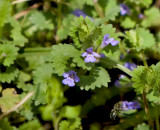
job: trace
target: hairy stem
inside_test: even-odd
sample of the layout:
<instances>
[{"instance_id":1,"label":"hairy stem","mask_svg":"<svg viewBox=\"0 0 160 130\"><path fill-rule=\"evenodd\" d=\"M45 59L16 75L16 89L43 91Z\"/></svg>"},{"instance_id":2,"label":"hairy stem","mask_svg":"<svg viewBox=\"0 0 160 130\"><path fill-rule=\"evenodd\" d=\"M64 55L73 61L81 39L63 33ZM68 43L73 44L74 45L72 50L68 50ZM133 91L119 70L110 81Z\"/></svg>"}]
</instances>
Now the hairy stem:
<instances>
[{"instance_id":1,"label":"hairy stem","mask_svg":"<svg viewBox=\"0 0 160 130\"><path fill-rule=\"evenodd\" d=\"M104 18L104 15L102 10L98 3L98 0L93 0L94 6L95 9L98 14L101 18Z\"/></svg>"}]
</instances>

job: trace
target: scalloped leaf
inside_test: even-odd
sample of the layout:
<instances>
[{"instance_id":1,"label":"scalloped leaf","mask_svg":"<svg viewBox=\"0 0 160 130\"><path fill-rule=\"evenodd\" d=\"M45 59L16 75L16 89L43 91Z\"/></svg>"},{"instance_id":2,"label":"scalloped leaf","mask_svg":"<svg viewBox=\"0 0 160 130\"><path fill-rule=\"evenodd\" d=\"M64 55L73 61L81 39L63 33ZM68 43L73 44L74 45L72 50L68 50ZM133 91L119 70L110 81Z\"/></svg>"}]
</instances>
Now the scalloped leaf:
<instances>
[{"instance_id":1,"label":"scalloped leaf","mask_svg":"<svg viewBox=\"0 0 160 130\"><path fill-rule=\"evenodd\" d=\"M73 130L80 129L81 121L81 119L79 118L77 118L73 120L64 120L60 122L59 126L59 130Z\"/></svg>"},{"instance_id":2,"label":"scalloped leaf","mask_svg":"<svg viewBox=\"0 0 160 130\"><path fill-rule=\"evenodd\" d=\"M156 92L160 85L160 63L157 63L155 67L155 65L152 65L152 66L148 68L144 66L139 66L131 72L133 75L132 79L131 79L133 82L133 86L138 93L143 93L141 92L146 91L148 92L152 90L152 91L156 91L154 92L154 96ZM149 96L151 96L152 93L151 92ZM159 96L158 94L157 97Z\"/></svg>"},{"instance_id":3,"label":"scalloped leaf","mask_svg":"<svg viewBox=\"0 0 160 130\"><path fill-rule=\"evenodd\" d=\"M34 90L35 94L32 99L36 100L35 101L35 104L36 106L40 104L45 104L46 102L46 98L44 98L44 95L46 95L46 93L48 85L47 85L52 75L53 71L52 64L43 64L43 65L37 68L33 73L34 75L33 79L34 85L35 83Z\"/></svg>"},{"instance_id":4,"label":"scalloped leaf","mask_svg":"<svg viewBox=\"0 0 160 130\"><path fill-rule=\"evenodd\" d=\"M155 26L159 26L160 24L159 19L160 21L160 12L158 8L154 7L153 7L149 9L144 11L145 17L142 22L141 24L142 26L147 28L148 27Z\"/></svg>"},{"instance_id":5,"label":"scalloped leaf","mask_svg":"<svg viewBox=\"0 0 160 130\"><path fill-rule=\"evenodd\" d=\"M136 22L129 17L125 17L124 20L121 21L121 25L124 29L128 29L133 28L136 26Z\"/></svg>"},{"instance_id":6,"label":"scalloped leaf","mask_svg":"<svg viewBox=\"0 0 160 130\"><path fill-rule=\"evenodd\" d=\"M89 34L90 36L91 30L92 32L95 28L95 26L91 19L87 18L89 17L83 18L83 16L79 16L81 17L76 17L74 21L72 22L72 26L70 28L70 34L69 34L72 38L74 42L74 43L78 48L82 46L81 44L85 41L88 36Z\"/></svg>"},{"instance_id":7,"label":"scalloped leaf","mask_svg":"<svg viewBox=\"0 0 160 130\"><path fill-rule=\"evenodd\" d=\"M2 112L5 112L9 110L14 106L20 101L19 96L14 88L6 88L8 89L4 89L2 92L2 97L0 97L0 107Z\"/></svg>"},{"instance_id":8,"label":"scalloped leaf","mask_svg":"<svg viewBox=\"0 0 160 130\"><path fill-rule=\"evenodd\" d=\"M28 130L26 129L33 130L43 130L43 129L40 123L37 119L34 119L34 120L24 123L19 127L19 130Z\"/></svg>"},{"instance_id":9,"label":"scalloped leaf","mask_svg":"<svg viewBox=\"0 0 160 130\"><path fill-rule=\"evenodd\" d=\"M69 64L68 62L72 57L73 61L74 62L76 63L78 67L82 67L84 69L88 69L89 71L90 67L89 68L81 57L82 52L77 50L78 49L76 49L71 45L66 44L62 45L64 44L58 44L60 45L55 45L52 47L52 51L51 54L53 59L53 63L54 73L56 73L60 76L62 76L63 73L68 71L68 64Z\"/></svg>"},{"instance_id":10,"label":"scalloped leaf","mask_svg":"<svg viewBox=\"0 0 160 130\"><path fill-rule=\"evenodd\" d=\"M80 78L80 82L77 83L78 87L79 85L82 90L84 89L87 90L91 89L95 89L96 87L101 88L102 86L107 87L108 87L108 83L110 82L110 77L108 73L104 68L100 67L96 67L91 69L94 69L92 70L91 70L91 74L88 76L81 76Z\"/></svg>"},{"instance_id":11,"label":"scalloped leaf","mask_svg":"<svg viewBox=\"0 0 160 130\"><path fill-rule=\"evenodd\" d=\"M21 47L25 45L23 44L29 41L22 35L21 30L21 26L18 26L21 24L13 18L10 18L8 21L13 28L12 28L10 37L13 39L14 43L14 45L21 46Z\"/></svg>"},{"instance_id":12,"label":"scalloped leaf","mask_svg":"<svg viewBox=\"0 0 160 130\"><path fill-rule=\"evenodd\" d=\"M9 1L5 0L1 0L0 3L0 27L2 27L8 19L10 17L11 9L11 3Z\"/></svg>"},{"instance_id":13,"label":"scalloped leaf","mask_svg":"<svg viewBox=\"0 0 160 130\"><path fill-rule=\"evenodd\" d=\"M3 41L5 42L2 44L0 44L0 59L1 63L5 66L9 66L14 63L14 59L15 61L17 54L18 56L18 48L14 46L14 45L7 41Z\"/></svg>"},{"instance_id":14,"label":"scalloped leaf","mask_svg":"<svg viewBox=\"0 0 160 130\"><path fill-rule=\"evenodd\" d=\"M107 20L112 20L113 22L116 18L116 16L118 16L120 11L120 7L117 5L117 1L115 0L108 0L107 3L106 7L105 8L105 16Z\"/></svg>"},{"instance_id":15,"label":"scalloped leaf","mask_svg":"<svg viewBox=\"0 0 160 130\"><path fill-rule=\"evenodd\" d=\"M151 130L149 126L147 124L143 123L138 125L137 126L137 127L133 129L136 130Z\"/></svg>"},{"instance_id":16,"label":"scalloped leaf","mask_svg":"<svg viewBox=\"0 0 160 130\"><path fill-rule=\"evenodd\" d=\"M132 48L137 50L138 51L142 50L143 49L148 49L154 46L155 44L155 39L153 35L153 34L150 33L149 30L142 28L138 28L135 30L126 31L126 39L128 39L130 44L128 46Z\"/></svg>"},{"instance_id":17,"label":"scalloped leaf","mask_svg":"<svg viewBox=\"0 0 160 130\"><path fill-rule=\"evenodd\" d=\"M128 2L133 5L147 8L152 4L153 0L126 0L126 2Z\"/></svg>"},{"instance_id":18,"label":"scalloped leaf","mask_svg":"<svg viewBox=\"0 0 160 130\"><path fill-rule=\"evenodd\" d=\"M3 74L1 68L0 70L0 80L3 84L5 82L9 83L15 79L18 75L19 74L19 70L13 67L10 67L6 68L6 69L5 73L3 70Z\"/></svg>"},{"instance_id":19,"label":"scalloped leaf","mask_svg":"<svg viewBox=\"0 0 160 130\"><path fill-rule=\"evenodd\" d=\"M33 11L35 12L32 12L31 16L29 18L30 21L35 27L36 28L40 30L46 30L44 29L52 30L54 27L54 25L51 20L47 20L45 16L42 12L38 11Z\"/></svg>"}]
</instances>

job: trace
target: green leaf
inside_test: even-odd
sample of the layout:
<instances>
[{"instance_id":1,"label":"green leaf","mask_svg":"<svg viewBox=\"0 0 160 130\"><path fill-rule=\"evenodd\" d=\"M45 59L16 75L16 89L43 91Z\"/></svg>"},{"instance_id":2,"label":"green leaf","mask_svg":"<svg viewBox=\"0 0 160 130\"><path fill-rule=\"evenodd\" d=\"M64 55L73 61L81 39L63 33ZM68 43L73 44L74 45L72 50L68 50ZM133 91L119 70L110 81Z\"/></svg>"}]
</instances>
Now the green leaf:
<instances>
[{"instance_id":1,"label":"green leaf","mask_svg":"<svg viewBox=\"0 0 160 130\"><path fill-rule=\"evenodd\" d=\"M53 118L52 114L54 111L59 112L60 107L66 102L66 97L65 99L64 94L62 89L62 85L57 78L53 77L52 77L48 83L48 85L46 95L45 97L48 105L40 107L40 110L42 114L41 114L43 119L47 121L52 120Z\"/></svg>"},{"instance_id":2,"label":"green leaf","mask_svg":"<svg viewBox=\"0 0 160 130\"><path fill-rule=\"evenodd\" d=\"M11 126L7 118L0 120L0 130L17 130L17 128L13 126Z\"/></svg>"},{"instance_id":3,"label":"green leaf","mask_svg":"<svg viewBox=\"0 0 160 130\"><path fill-rule=\"evenodd\" d=\"M23 123L19 128L19 130L28 130L26 129L33 130L43 130L43 129L40 123L37 119L35 119L26 123Z\"/></svg>"},{"instance_id":4,"label":"green leaf","mask_svg":"<svg viewBox=\"0 0 160 130\"><path fill-rule=\"evenodd\" d=\"M69 105L65 106L61 109L60 116L66 118L72 119L77 118L80 114L81 110L81 106L80 105L74 106L67 106Z\"/></svg>"},{"instance_id":5,"label":"green leaf","mask_svg":"<svg viewBox=\"0 0 160 130\"><path fill-rule=\"evenodd\" d=\"M91 73L89 76L80 76L80 82L77 83L78 87L79 85L81 89L89 90L90 89L95 89L97 87L99 88L103 86L108 87L108 82L110 82L110 78L108 73L104 68L100 67L94 67L96 68L92 68Z\"/></svg>"},{"instance_id":6,"label":"green leaf","mask_svg":"<svg viewBox=\"0 0 160 130\"><path fill-rule=\"evenodd\" d=\"M33 98L35 101L35 105L44 104L46 103L46 98L44 98L44 95L46 95L47 87L48 87L48 83L52 75L53 71L52 64L47 63L49 64L44 64L36 69L33 73L34 75L33 80L35 81L33 81L36 86L34 86L35 96Z\"/></svg>"},{"instance_id":7,"label":"green leaf","mask_svg":"<svg viewBox=\"0 0 160 130\"><path fill-rule=\"evenodd\" d=\"M10 16L11 8L11 3L9 1L5 0L1 0L0 3L0 28L3 26Z\"/></svg>"},{"instance_id":8,"label":"green leaf","mask_svg":"<svg viewBox=\"0 0 160 130\"><path fill-rule=\"evenodd\" d=\"M5 72L3 69L3 73L1 69L0 70L0 80L3 84L5 82L9 83L15 79L18 75L19 74L19 70L11 66L12 67L7 67Z\"/></svg>"},{"instance_id":9,"label":"green leaf","mask_svg":"<svg viewBox=\"0 0 160 130\"><path fill-rule=\"evenodd\" d=\"M150 102L154 102L156 105L158 103L159 105L160 101L160 95L158 96L153 94L156 92L153 91L149 93L148 93L146 97L147 97L147 98Z\"/></svg>"},{"instance_id":10,"label":"green leaf","mask_svg":"<svg viewBox=\"0 0 160 130\"><path fill-rule=\"evenodd\" d=\"M66 44L62 45L64 44L58 44L60 45L54 45L52 48L52 50L51 54L53 59L53 63L54 73L56 73L60 76L62 76L63 73L69 71L69 60L73 59L73 62L77 64L78 67L82 67L84 69L88 69L89 71L90 67L88 67L84 61L81 56L82 52L77 50L78 49L76 49L71 45Z\"/></svg>"},{"instance_id":11,"label":"green leaf","mask_svg":"<svg viewBox=\"0 0 160 130\"><path fill-rule=\"evenodd\" d=\"M0 97L0 107L3 113L4 112L5 112L9 110L19 102L19 96L14 88L7 88L8 89L4 89L2 92L2 97Z\"/></svg>"},{"instance_id":12,"label":"green leaf","mask_svg":"<svg viewBox=\"0 0 160 130\"><path fill-rule=\"evenodd\" d=\"M136 22L129 17L125 17L124 20L121 21L121 26L125 29L127 29L134 28L136 24Z\"/></svg>"},{"instance_id":13,"label":"green leaf","mask_svg":"<svg viewBox=\"0 0 160 130\"><path fill-rule=\"evenodd\" d=\"M118 16L120 11L120 7L117 5L117 1L115 0L108 0L107 3L106 7L105 8L105 15L106 19L114 21L112 20L115 20L116 16Z\"/></svg>"},{"instance_id":14,"label":"green leaf","mask_svg":"<svg viewBox=\"0 0 160 130\"><path fill-rule=\"evenodd\" d=\"M142 28L138 28L135 30L126 31L126 39L130 40L129 41L129 44L127 46L131 48L136 49L138 51L142 50L143 49L148 49L154 46L155 44L155 39L153 35L153 34L150 33L149 30Z\"/></svg>"},{"instance_id":15,"label":"green leaf","mask_svg":"<svg viewBox=\"0 0 160 130\"><path fill-rule=\"evenodd\" d=\"M11 18L7 21L11 24L12 28L10 37L13 39L14 43L14 45L17 45L22 47L23 46L25 45L23 44L29 41L23 36L21 32L21 28L20 23L13 18Z\"/></svg>"},{"instance_id":16,"label":"green leaf","mask_svg":"<svg viewBox=\"0 0 160 130\"><path fill-rule=\"evenodd\" d=\"M2 44L0 44L0 59L1 63L5 66L9 66L14 63L14 59L15 60L18 53L17 54L18 48L14 46L14 45L9 42L6 41Z\"/></svg>"},{"instance_id":17,"label":"green leaf","mask_svg":"<svg viewBox=\"0 0 160 130\"><path fill-rule=\"evenodd\" d=\"M72 22L72 26L70 28L70 34L69 34L72 38L74 42L74 43L78 48L82 46L83 45L81 45L95 28L95 26L91 19L87 18L89 17L84 18L82 16L75 18L76 19Z\"/></svg>"},{"instance_id":18,"label":"green leaf","mask_svg":"<svg viewBox=\"0 0 160 130\"><path fill-rule=\"evenodd\" d=\"M71 21L73 20L74 16L73 15L69 15L65 17L62 22L62 27L58 30L57 34L58 36L61 40L66 39L70 32L69 28L71 25Z\"/></svg>"},{"instance_id":19,"label":"green leaf","mask_svg":"<svg viewBox=\"0 0 160 130\"><path fill-rule=\"evenodd\" d=\"M138 125L137 126L137 127L133 129L136 130L151 130L147 124L143 123Z\"/></svg>"},{"instance_id":20,"label":"green leaf","mask_svg":"<svg viewBox=\"0 0 160 130\"><path fill-rule=\"evenodd\" d=\"M81 123L81 119L79 118L75 118L77 119L72 120L74 119L70 120L64 120L60 122L59 126L59 130L75 130L79 129L77 130L82 129L80 127Z\"/></svg>"},{"instance_id":21,"label":"green leaf","mask_svg":"<svg viewBox=\"0 0 160 130\"><path fill-rule=\"evenodd\" d=\"M152 4L152 0L126 0L126 2L128 2L133 5L138 6L139 6L147 8Z\"/></svg>"},{"instance_id":22,"label":"green leaf","mask_svg":"<svg viewBox=\"0 0 160 130\"><path fill-rule=\"evenodd\" d=\"M160 24L158 21L160 20L160 12L158 8L154 7L153 7L149 9L144 11L145 17L145 18L142 22L141 24L142 26L147 28L148 27L155 26L159 26Z\"/></svg>"},{"instance_id":23,"label":"green leaf","mask_svg":"<svg viewBox=\"0 0 160 130\"><path fill-rule=\"evenodd\" d=\"M142 66L138 66L135 70L134 68L132 72L131 72L133 76L132 75L132 79L131 79L133 83L132 87L135 88L135 91L142 94L143 93L143 89L144 90L148 87L147 84L147 76L146 78L147 72L147 67Z\"/></svg>"},{"instance_id":24,"label":"green leaf","mask_svg":"<svg viewBox=\"0 0 160 130\"><path fill-rule=\"evenodd\" d=\"M160 63L159 63L155 65L152 65L152 66L148 68L143 66L138 66L136 70L135 68L131 73L132 73L132 79L131 79L133 82L133 87L134 87L136 92L141 93L144 91L145 91L150 95L148 95L148 99L149 97L151 101L152 99L152 94L153 94L152 92L149 94L149 91L154 91L154 96L155 94L155 92L159 92L156 90L159 90L160 80ZM153 97L153 99L154 98L156 97Z\"/></svg>"},{"instance_id":25,"label":"green leaf","mask_svg":"<svg viewBox=\"0 0 160 130\"><path fill-rule=\"evenodd\" d=\"M42 30L49 29L47 30L51 30L55 27L54 26L51 20L47 20L43 13L39 11L35 11L33 12L32 12L31 16L29 18L30 22L34 25L36 29Z\"/></svg>"}]
</instances>

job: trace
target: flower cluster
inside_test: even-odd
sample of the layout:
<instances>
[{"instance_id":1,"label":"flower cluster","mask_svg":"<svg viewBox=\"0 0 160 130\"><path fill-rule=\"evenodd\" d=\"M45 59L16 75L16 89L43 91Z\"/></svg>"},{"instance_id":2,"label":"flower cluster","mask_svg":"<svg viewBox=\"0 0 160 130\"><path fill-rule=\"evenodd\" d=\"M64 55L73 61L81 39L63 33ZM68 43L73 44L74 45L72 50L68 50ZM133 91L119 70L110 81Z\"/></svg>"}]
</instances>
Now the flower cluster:
<instances>
[{"instance_id":1,"label":"flower cluster","mask_svg":"<svg viewBox=\"0 0 160 130\"><path fill-rule=\"evenodd\" d=\"M113 46L117 45L119 42L120 41L117 41L113 38L109 38L110 35L109 34L105 34L103 38L103 40L101 44L101 48L102 48L106 47L109 43Z\"/></svg>"},{"instance_id":2,"label":"flower cluster","mask_svg":"<svg viewBox=\"0 0 160 130\"><path fill-rule=\"evenodd\" d=\"M75 82L79 82L80 80L75 71L72 70L66 73L63 73L63 77L66 78L62 80L62 83L65 85L67 85L71 87L75 86Z\"/></svg>"},{"instance_id":3,"label":"flower cluster","mask_svg":"<svg viewBox=\"0 0 160 130\"><path fill-rule=\"evenodd\" d=\"M129 102L127 101L122 101L120 102L121 106L120 110L122 111L126 111L130 110L139 109L140 107L140 103L136 101Z\"/></svg>"},{"instance_id":4,"label":"flower cluster","mask_svg":"<svg viewBox=\"0 0 160 130\"><path fill-rule=\"evenodd\" d=\"M130 10L128 6L124 4L120 4L120 13L122 16L125 15L130 14Z\"/></svg>"}]
</instances>

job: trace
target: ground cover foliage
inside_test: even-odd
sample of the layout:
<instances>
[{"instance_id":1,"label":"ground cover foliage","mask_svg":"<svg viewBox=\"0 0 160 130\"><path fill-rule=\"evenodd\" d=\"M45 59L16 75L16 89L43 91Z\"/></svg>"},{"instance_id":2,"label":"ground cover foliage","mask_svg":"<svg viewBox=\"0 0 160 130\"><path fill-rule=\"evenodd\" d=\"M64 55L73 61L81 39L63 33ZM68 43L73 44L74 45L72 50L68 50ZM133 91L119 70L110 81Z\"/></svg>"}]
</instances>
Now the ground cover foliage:
<instances>
[{"instance_id":1,"label":"ground cover foliage","mask_svg":"<svg viewBox=\"0 0 160 130\"><path fill-rule=\"evenodd\" d=\"M41 0L37 1L33 0L0 0L0 130L84 130L125 130L129 129L140 130L159 130L160 102L160 14L160 0Z\"/></svg>"}]
</instances>

